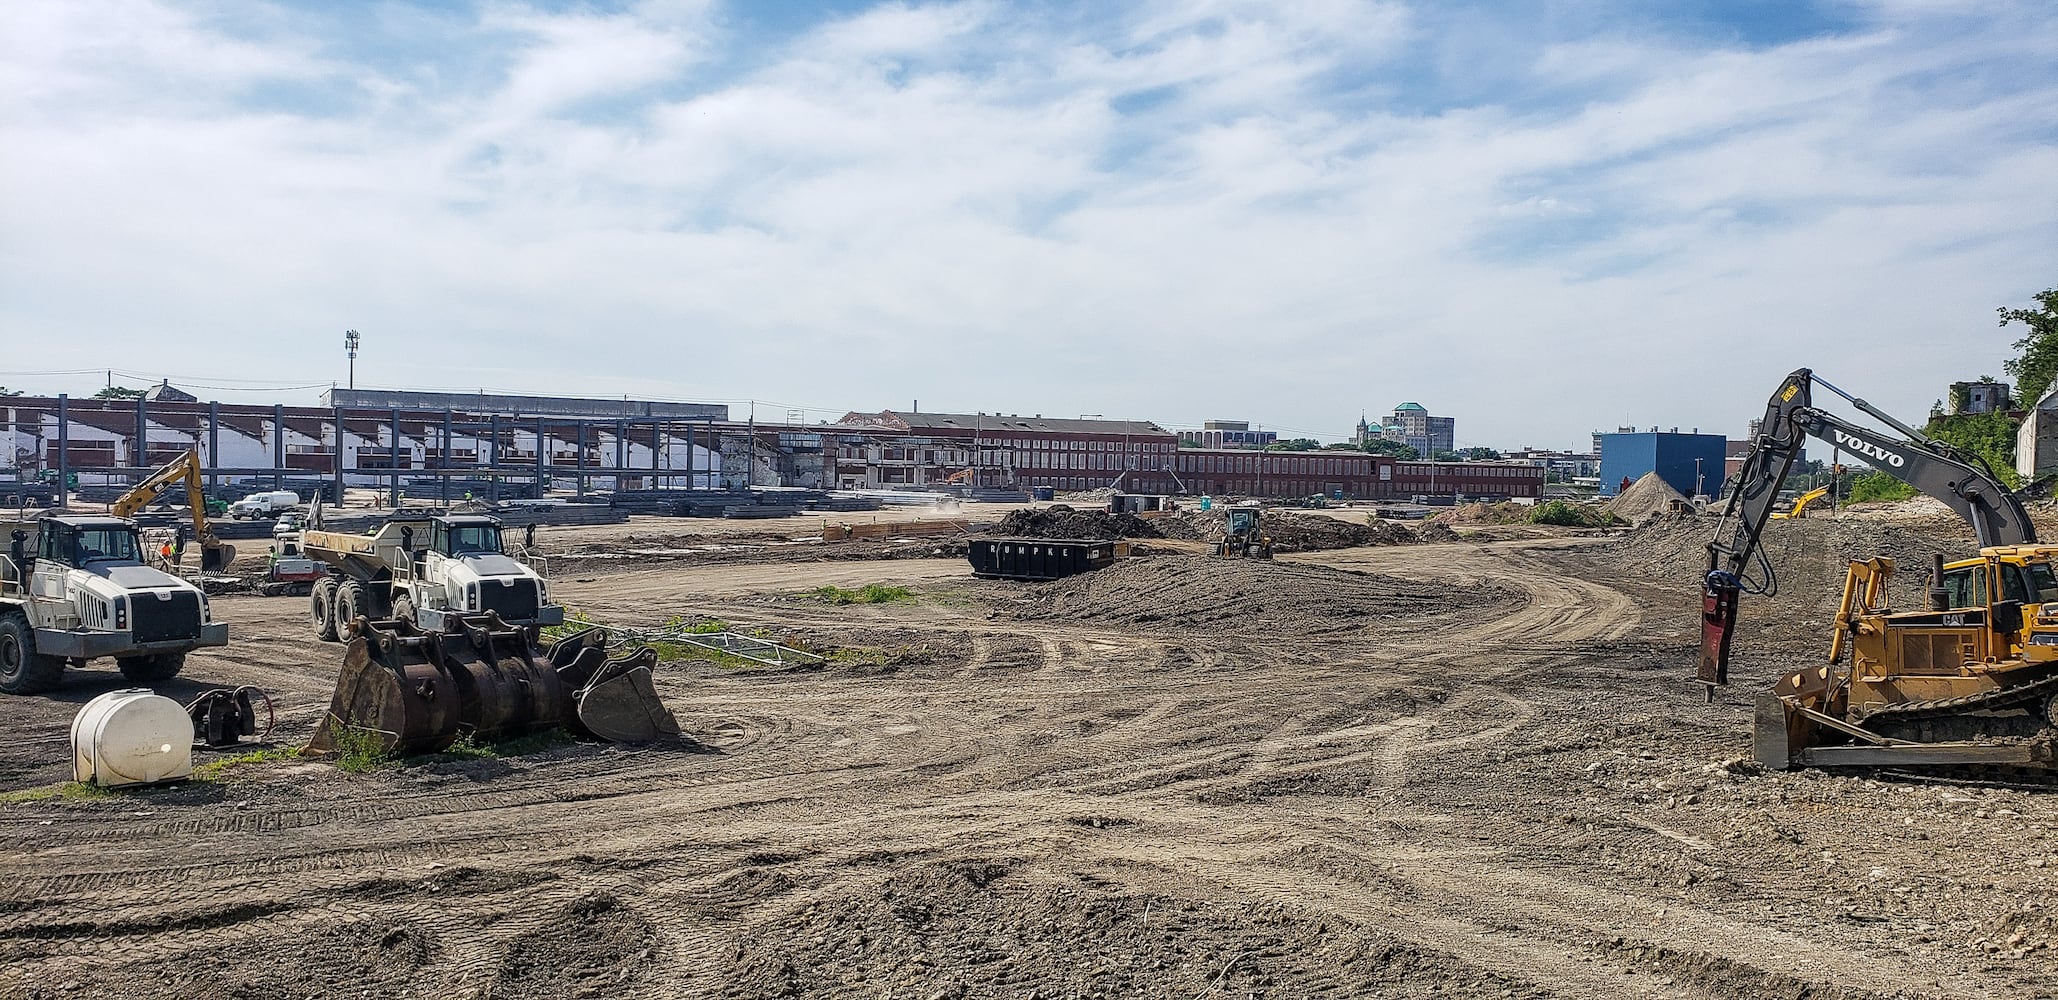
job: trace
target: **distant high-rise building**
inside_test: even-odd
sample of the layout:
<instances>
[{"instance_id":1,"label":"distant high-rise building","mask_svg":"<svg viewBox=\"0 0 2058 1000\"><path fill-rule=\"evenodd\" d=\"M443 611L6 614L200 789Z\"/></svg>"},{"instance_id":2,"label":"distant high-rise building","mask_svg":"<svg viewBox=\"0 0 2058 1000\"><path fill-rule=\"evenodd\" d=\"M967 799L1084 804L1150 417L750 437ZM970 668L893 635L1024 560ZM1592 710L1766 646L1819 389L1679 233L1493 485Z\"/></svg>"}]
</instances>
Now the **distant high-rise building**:
<instances>
[{"instance_id":1,"label":"distant high-rise building","mask_svg":"<svg viewBox=\"0 0 2058 1000\"><path fill-rule=\"evenodd\" d=\"M1383 430L1381 437L1407 445L1426 458L1438 452L1454 451L1454 418L1432 416L1420 403L1404 402L1395 408L1391 422Z\"/></svg>"}]
</instances>

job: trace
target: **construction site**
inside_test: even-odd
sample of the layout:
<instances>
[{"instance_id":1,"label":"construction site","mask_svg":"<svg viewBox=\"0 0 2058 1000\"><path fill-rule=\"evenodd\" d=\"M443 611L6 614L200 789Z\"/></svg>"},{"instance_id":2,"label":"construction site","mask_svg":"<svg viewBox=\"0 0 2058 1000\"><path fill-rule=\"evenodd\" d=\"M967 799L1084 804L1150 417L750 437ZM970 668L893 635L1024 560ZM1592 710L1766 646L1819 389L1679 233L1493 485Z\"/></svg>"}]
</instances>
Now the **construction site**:
<instances>
[{"instance_id":1,"label":"construction site","mask_svg":"<svg viewBox=\"0 0 2058 1000\"><path fill-rule=\"evenodd\" d=\"M804 513L778 520L622 512L599 523L555 523L517 505L420 505L354 515L387 491L348 487L342 509L315 501L237 550L205 516L204 471L189 457L99 506L17 511L10 623L0 627L0 876L0 995L27 997L1424 997L1911 998L2039 996L2056 992L2058 814L2037 609L2009 600L1936 618L1990 653L1947 674L1997 677L1971 731L1909 735L1791 679L1827 662L1831 639L1892 631L1900 609L1936 608L1944 558L2012 559L2050 575L2045 551L1987 546L2058 532L2058 506L1955 502L1953 496L1773 512L1775 491L1739 487L1740 507L1693 503L1652 475L1603 505L1471 503L1400 521L1368 501L1311 509L1116 493ZM43 626L44 574L68 572L129 589L106 621L77 604ZM141 680L192 734L116 744L117 711ZM200 594L186 638L143 642L149 588ZM1776 486L1781 456L1817 411L1776 407L1754 459ZM162 546L121 540L183 482L189 511ZM1721 622L1723 558L1761 585ZM138 546L128 570L92 570L116 543Z\"/></svg>"}]
</instances>

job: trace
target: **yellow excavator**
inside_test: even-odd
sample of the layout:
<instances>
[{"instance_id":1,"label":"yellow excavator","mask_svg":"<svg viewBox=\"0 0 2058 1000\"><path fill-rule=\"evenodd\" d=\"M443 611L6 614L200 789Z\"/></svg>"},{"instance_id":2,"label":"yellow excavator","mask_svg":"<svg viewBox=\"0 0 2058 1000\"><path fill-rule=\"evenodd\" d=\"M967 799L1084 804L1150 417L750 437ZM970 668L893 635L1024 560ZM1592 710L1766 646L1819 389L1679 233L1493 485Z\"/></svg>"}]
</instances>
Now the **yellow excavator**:
<instances>
[{"instance_id":1,"label":"yellow excavator","mask_svg":"<svg viewBox=\"0 0 2058 1000\"><path fill-rule=\"evenodd\" d=\"M235 559L235 549L216 535L209 520L198 453L190 450L156 470L114 502L110 509L112 516L128 519L156 500L175 484L184 483L191 513L195 538L201 549L201 569L204 573L225 571Z\"/></svg>"},{"instance_id":2,"label":"yellow excavator","mask_svg":"<svg viewBox=\"0 0 2058 1000\"><path fill-rule=\"evenodd\" d=\"M1792 508L1788 511L1778 511L1770 514L1770 518L1775 520L1784 519L1796 519L1804 517L1807 509L1810 505L1826 497L1830 491L1830 486L1818 487L1800 495L1794 502Z\"/></svg>"},{"instance_id":3,"label":"yellow excavator","mask_svg":"<svg viewBox=\"0 0 2058 1000\"><path fill-rule=\"evenodd\" d=\"M1759 543L1778 490L1808 436L1864 457L1868 464L1946 503L1972 525L1981 547L1977 555L1947 562L1940 555L1934 560L1925 609L1896 612L1887 600L1895 562L1881 556L1849 563L1826 662L1782 667L1772 688L1757 699L1753 753L1767 767L1860 767L1991 774L1995 768L2047 778L2058 774L2058 548L2039 545L2026 509L1982 459L1927 436L1801 368L1790 375L1771 398L1758 437L1722 515L1704 578L1699 676L1712 700L1714 687L1726 683L1740 594L1776 594L1777 581ZM1819 385L1906 436L1901 439L1844 420L1812 405L1812 390Z\"/></svg>"}]
</instances>

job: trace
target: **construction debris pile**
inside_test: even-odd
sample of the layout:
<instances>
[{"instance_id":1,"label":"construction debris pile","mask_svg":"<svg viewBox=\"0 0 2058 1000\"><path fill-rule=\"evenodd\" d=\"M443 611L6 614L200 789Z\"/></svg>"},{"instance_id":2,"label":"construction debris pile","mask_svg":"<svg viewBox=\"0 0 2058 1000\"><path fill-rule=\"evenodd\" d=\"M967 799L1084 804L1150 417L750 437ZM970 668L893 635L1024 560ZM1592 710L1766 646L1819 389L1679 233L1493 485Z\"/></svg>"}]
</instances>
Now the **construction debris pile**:
<instances>
[{"instance_id":1,"label":"construction debris pile","mask_svg":"<svg viewBox=\"0 0 2058 1000\"><path fill-rule=\"evenodd\" d=\"M1667 513L1677 504L1687 500L1654 472L1646 474L1605 505L1617 516L1632 524L1641 523L1655 515Z\"/></svg>"},{"instance_id":2,"label":"construction debris pile","mask_svg":"<svg viewBox=\"0 0 2058 1000\"><path fill-rule=\"evenodd\" d=\"M1115 514L1102 510L1081 510L1061 503L1046 508L1015 510L987 530L991 534L1024 537L1067 539L1099 539L1189 537L1184 534L1168 534L1160 529L1173 518L1147 519L1128 513Z\"/></svg>"},{"instance_id":3,"label":"construction debris pile","mask_svg":"<svg viewBox=\"0 0 2058 1000\"><path fill-rule=\"evenodd\" d=\"M1518 599L1515 593L1491 586L1454 587L1312 565L1240 560L1183 554L1124 561L1102 571L1042 585L1013 612L1018 619L1106 624L1168 630L1209 629L1233 620L1240 630L1308 634L1354 630L1389 619L1508 604Z\"/></svg>"},{"instance_id":4,"label":"construction debris pile","mask_svg":"<svg viewBox=\"0 0 2058 1000\"><path fill-rule=\"evenodd\" d=\"M1404 527L1384 521L1348 521L1316 514L1302 514L1270 508L1264 514L1263 533L1272 539L1274 552L1317 551L1352 547L1407 544L1417 540L1413 532ZM1226 517L1221 509L1210 511L1186 510L1150 521L1168 538L1190 538L1215 544L1226 535Z\"/></svg>"}]
</instances>

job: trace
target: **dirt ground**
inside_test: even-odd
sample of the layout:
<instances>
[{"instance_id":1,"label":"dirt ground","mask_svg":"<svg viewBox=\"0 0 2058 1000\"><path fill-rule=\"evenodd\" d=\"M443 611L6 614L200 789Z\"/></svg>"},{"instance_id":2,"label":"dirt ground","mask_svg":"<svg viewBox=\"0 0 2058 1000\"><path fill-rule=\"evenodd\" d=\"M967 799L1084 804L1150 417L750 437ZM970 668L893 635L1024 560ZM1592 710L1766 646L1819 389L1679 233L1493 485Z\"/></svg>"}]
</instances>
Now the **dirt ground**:
<instances>
[{"instance_id":1,"label":"dirt ground","mask_svg":"<svg viewBox=\"0 0 2058 1000\"><path fill-rule=\"evenodd\" d=\"M791 560L777 555L565 560L553 592L594 619L629 624L695 615L862 654L816 670L742 670L696 661L665 664L658 686L700 751L573 744L499 759L420 762L348 775L321 761L265 760L178 788L0 804L0 997L886 997L901 998L1325 997L2014 998L2058 993L2057 795L1813 773L1762 773L1747 761L1751 698L1784 665L1819 656L1841 560L1883 547L1919 567L1925 548L1967 545L1938 521L1860 515L1775 524L1770 537L1785 596L1747 605L1735 684L1707 705L1692 677L1698 559L1710 520L1661 520L1627 535L1484 539L1301 553L1255 564L1167 551L1052 585L973 580L963 559ZM341 650L310 638L302 598L217 597L234 644L193 658L168 695L250 683L274 692L280 745L304 741L325 706ZM0 699L0 790L40 788L68 778L67 722L81 703L123 683L98 664L53 697ZM546 550L594 555L593 543L693 529L644 519L627 525L539 532ZM802 595L818 586L906 585L913 601L837 607Z\"/></svg>"}]
</instances>

